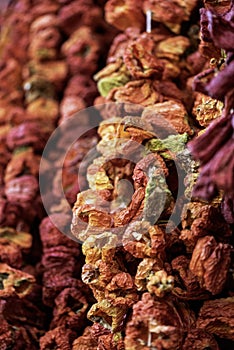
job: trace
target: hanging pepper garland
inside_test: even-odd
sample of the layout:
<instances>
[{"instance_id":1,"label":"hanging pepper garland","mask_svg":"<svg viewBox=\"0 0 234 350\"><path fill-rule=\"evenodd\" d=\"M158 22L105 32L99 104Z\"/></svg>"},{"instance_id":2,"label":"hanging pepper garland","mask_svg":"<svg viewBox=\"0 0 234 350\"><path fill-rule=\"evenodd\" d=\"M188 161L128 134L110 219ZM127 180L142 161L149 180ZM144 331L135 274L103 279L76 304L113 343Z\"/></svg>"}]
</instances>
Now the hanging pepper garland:
<instances>
[{"instance_id":1,"label":"hanging pepper garland","mask_svg":"<svg viewBox=\"0 0 234 350\"><path fill-rule=\"evenodd\" d=\"M97 301L88 312L88 317L94 324L86 329L85 334L75 340L76 350L85 343L87 348L110 349L197 349L208 347L219 350L218 344L212 334L223 336L223 325L232 323L233 314L227 316L222 326L212 329L205 313L210 295L218 297L213 303L231 305L233 298L219 299L219 294L225 290L231 259L230 230L221 213L220 197L209 204L202 202L194 196L191 201L191 191L195 183L199 186L197 163L186 157L185 143L199 131L190 125L185 117L192 101L188 97L188 91L193 95L187 79L209 65L197 53L185 54L191 44L187 37L180 35L182 18L186 19L196 2L184 9L179 3L146 1L142 8L153 10L152 18L163 23L164 27L155 26L150 33L141 33L139 28L129 28L116 37L110 49L106 68L94 75L100 94L95 103L118 102L122 106L113 110L101 109L101 114L104 119L99 128L100 140L97 146L102 155L93 162L88 171L89 190L79 193L73 211L72 233L83 242L83 252L87 260L82 270L82 281L89 285ZM181 225L180 229L171 223L168 236L162 221L168 223L168 216L174 210L175 174L171 172L170 161L174 157L187 158L183 167L193 169L184 181L188 187L184 193L191 203L182 202ZM214 94L209 99L206 89L199 89L204 94L194 95L205 115L204 120L197 118L198 110L193 109L194 116L201 126L206 126L222 114L222 104L215 99L219 97ZM132 178L135 191L127 208L119 210L109 204L118 191L114 189L121 177ZM121 1L109 0L106 7L106 19L115 26L121 14L121 30L127 25L126 16L131 22L130 1L126 3L127 11ZM214 52L217 63L217 69L211 68L194 79L200 87L200 78L212 76L223 65L222 52L214 47L211 40L207 38L210 47L203 46L201 52ZM122 155L131 156L138 149L130 144L134 139L154 154L143 153L135 166L111 159ZM204 304L197 321L193 310L185 301L201 300ZM164 210L158 223L151 220L160 208L160 200L162 192L166 197ZM179 134L168 136L166 130L170 122ZM166 133L163 140L158 139L154 134L155 130ZM117 165L122 167L121 173L114 182ZM87 226L84 231L79 221L86 217ZM193 56L202 61L201 65L192 64ZM174 7L174 11L163 12L169 3ZM213 314L213 323L220 319L219 312ZM200 149L198 155L209 154L209 150ZM134 109L128 102L143 106ZM224 129L222 142L229 136ZM233 340L233 335L225 334L226 338ZM202 22L207 22L202 9ZM157 166L159 162L162 172L158 173ZM87 334L97 336L95 345L93 338ZM124 118L110 118L114 114ZM130 264L136 268L130 272ZM208 200L218 195L217 191ZM176 10L181 16L175 17ZM121 134L121 142L117 141Z\"/></svg>"},{"instance_id":2,"label":"hanging pepper garland","mask_svg":"<svg viewBox=\"0 0 234 350\"><path fill-rule=\"evenodd\" d=\"M232 235L233 212L233 100L234 2L230 0L204 0L200 13L200 28L198 10L203 2L196 0L126 0L12 0L10 9L0 19L1 30L0 43L0 283L0 348L20 350L47 350L56 348L66 350L206 350L225 350L233 348L234 339ZM39 193L38 174L40 156L49 136L55 127L93 103L103 118L98 130L91 130L72 145L66 157L62 174L64 193L73 210L72 233L82 242L82 246L62 234L52 221L56 218L61 230L70 227L71 219L59 197L58 185L61 174L59 161L49 176L54 184L46 189L51 209L50 216L45 217ZM76 173L86 153L95 146L99 154L91 163L85 175L82 171L82 182L88 183L89 189L79 193ZM178 192L178 176L185 180L183 190ZM189 146L195 160L190 157L186 145L190 139ZM89 126L89 119L82 118L82 125ZM103 67L107 47L107 66ZM116 109L109 102L118 102ZM145 18L148 13L147 31ZM198 49L200 29L201 41Z\"/></svg>"},{"instance_id":3,"label":"hanging pepper garland","mask_svg":"<svg viewBox=\"0 0 234 350\"><path fill-rule=\"evenodd\" d=\"M232 0L230 9L221 14L216 12L215 9L204 8L200 10L201 18L201 28L202 38L204 42L211 44L220 51L220 59L217 63L217 67L211 69L196 76L194 82L194 89L225 103L221 117L213 122L201 136L193 140L189 145L190 150L195 158L200 161L200 174L193 193L194 196L208 200L210 200L217 196L219 191L223 191L224 196L223 205L223 212L226 219L229 223L234 223L234 87L233 83L234 69L234 3Z\"/></svg>"}]
</instances>

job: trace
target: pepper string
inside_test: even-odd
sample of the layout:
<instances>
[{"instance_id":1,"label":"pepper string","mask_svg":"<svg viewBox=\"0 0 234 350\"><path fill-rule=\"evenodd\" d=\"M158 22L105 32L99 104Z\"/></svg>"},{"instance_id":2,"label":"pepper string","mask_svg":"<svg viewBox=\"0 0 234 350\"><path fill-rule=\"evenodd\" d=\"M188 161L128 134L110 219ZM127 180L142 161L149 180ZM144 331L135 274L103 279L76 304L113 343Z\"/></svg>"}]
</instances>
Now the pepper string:
<instances>
[{"instance_id":1,"label":"pepper string","mask_svg":"<svg viewBox=\"0 0 234 350\"><path fill-rule=\"evenodd\" d=\"M188 31L189 35L184 36L182 22L188 19L198 3L194 1L183 6L167 1L156 3L152 1L142 1L142 11L152 10L152 29L150 33L141 32L144 24L138 5L133 11L133 2L129 0L124 5L119 1L109 0L105 7L107 21L118 28L125 31L115 38L110 48L106 66L94 76L101 96L96 98L95 104L103 119L98 131L101 139L97 145L98 156L88 168L87 175L90 189L79 193L73 209L72 234L84 243L82 249L87 261L82 269L82 281L89 285L97 302L89 310L88 317L94 324L86 329L85 334L74 341L74 350L82 346L101 349L188 349L193 338L196 347L198 336L208 346L217 350L219 345L212 334L220 335L220 330L213 329L198 320L197 327L195 309L188 307L191 301L205 303L213 295L219 299L220 292L230 296L225 284L230 280L229 270L231 263L231 238L232 232L221 211L222 193L216 193L211 203L198 200L192 193L195 184L199 185L199 163L191 158L186 144L200 132L223 113L223 104L215 99L215 95L207 96L205 89L199 93L192 91L192 82L196 74L218 60L218 53L214 47L215 61L210 62L201 55L206 51L212 52L213 47L202 42L198 51L198 40L195 22ZM186 187L181 197L177 199L178 185L173 160L178 166ZM126 196L127 188L123 178L132 185L133 191L130 197ZM179 215L180 223L176 226L172 213ZM227 3L216 6L220 11L227 8ZM232 336L226 332L225 337L232 341ZM174 6L173 11L168 11L168 6ZM231 303L232 299L227 298L227 303ZM201 309L200 317L204 317ZM129 22L134 26L129 28Z\"/></svg>"},{"instance_id":2,"label":"pepper string","mask_svg":"<svg viewBox=\"0 0 234 350\"><path fill-rule=\"evenodd\" d=\"M107 0L44 0L40 1L14 0L3 11L0 4L0 231L0 347L16 349L130 350L135 349L233 349L233 263L232 259L233 189L232 133L233 129L232 82L233 30L232 26L233 0L204 0L204 9L201 1ZM90 130L73 143L62 166L52 151L41 176L48 180L39 187L38 176L40 159L48 139L55 128L93 103L101 121L98 130ZM73 219L69 214L65 201L60 201L59 188L61 178L66 201L73 209ZM46 214L39 191L46 199L49 209ZM90 120L84 116L80 128L89 126ZM87 160L91 148L95 148L96 157ZM146 14L150 12L151 22L146 31ZM78 170L81 176L79 186L76 179ZM74 235L75 242L62 234Z\"/></svg>"}]
</instances>

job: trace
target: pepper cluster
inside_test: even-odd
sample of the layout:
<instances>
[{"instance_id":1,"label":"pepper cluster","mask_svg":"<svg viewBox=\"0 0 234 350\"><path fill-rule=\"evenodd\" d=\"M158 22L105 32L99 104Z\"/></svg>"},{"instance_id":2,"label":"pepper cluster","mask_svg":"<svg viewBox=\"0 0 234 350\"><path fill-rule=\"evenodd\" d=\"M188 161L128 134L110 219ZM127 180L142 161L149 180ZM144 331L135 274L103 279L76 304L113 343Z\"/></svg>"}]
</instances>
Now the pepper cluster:
<instances>
[{"instance_id":1,"label":"pepper cluster","mask_svg":"<svg viewBox=\"0 0 234 350\"><path fill-rule=\"evenodd\" d=\"M115 38L109 50L106 67L94 76L101 96L96 98L95 103L104 121L100 125L98 132L101 138L96 147L99 155L88 168L87 175L89 189L78 194L73 211L72 234L83 243L82 250L85 257L85 264L82 269L82 281L91 287L96 302L90 309L87 316L94 324L86 329L84 334L74 342L73 349L207 349L218 349L233 344L233 335L230 330L233 322L231 285L234 281L231 272L232 232L222 213L222 193L217 193L212 202L200 201L196 196L192 196L194 185L198 184L199 164L190 157L185 143L196 136L215 119L219 120L223 111L223 103L205 93L192 93L193 77L214 63L218 52L214 48L214 60L203 55L208 50L202 41L198 49L196 25L190 17L199 2L143 2L133 10L134 2L108 1L105 7L107 21L124 31ZM141 32L145 22L141 12L152 10L152 29L151 33ZM190 18L189 35L183 35L183 22ZM180 193L176 171L178 177L184 179L185 189ZM232 4L226 2L217 7L223 11L229 9ZM229 314L221 312L228 306ZM162 11L170 5L172 11ZM180 225L175 224L179 215ZM210 1L206 8L213 7ZM129 29L129 22L135 27Z\"/></svg>"},{"instance_id":2,"label":"pepper cluster","mask_svg":"<svg viewBox=\"0 0 234 350\"><path fill-rule=\"evenodd\" d=\"M233 15L234 7L233 0L136 0L13 0L4 13L0 13L0 307L0 349L123 350L207 350L232 349L234 344L233 243L233 88L232 83L234 38ZM68 150L63 165L53 150L44 158L43 167L39 168L42 153L55 127L64 125L83 109L83 115L76 131L79 136ZM97 131L91 127L90 114L84 109L93 104L100 123ZM151 14L150 28L145 33L146 17ZM60 200L61 181L66 200ZM59 140L58 149L64 149L63 140ZM68 140L72 137L68 128L65 135ZM95 150L90 158L86 156L91 148ZM47 202L46 213L41 199ZM69 213L73 206L73 218ZM193 160L188 149L195 155Z\"/></svg>"},{"instance_id":3,"label":"pepper cluster","mask_svg":"<svg viewBox=\"0 0 234 350\"><path fill-rule=\"evenodd\" d=\"M201 49L206 57L210 58L213 67L199 74L195 79L194 84L194 88L198 91L218 100L224 103L224 107L222 113L222 117L212 123L205 133L197 139L190 145L192 153L200 161L201 167L200 175L194 191L194 195L209 200L215 197L219 191L224 191L223 204L223 214L225 218L230 224L234 223L234 196L233 192L234 178L233 150L234 152L233 133L233 109L234 105L233 98L233 86L232 82L233 68L233 30L234 26L233 21L234 4L232 0L230 4L222 7L210 6L200 10L201 16L201 28L202 40ZM210 57L214 51L216 55ZM206 144L209 139L209 146Z\"/></svg>"},{"instance_id":4,"label":"pepper cluster","mask_svg":"<svg viewBox=\"0 0 234 350\"><path fill-rule=\"evenodd\" d=\"M104 21L102 4L91 1L39 1L18 0L12 2L0 15L1 34L0 39L0 77L1 81L0 94L0 151L1 155L0 168L0 302L1 306L0 335L0 349L43 349L54 348L54 344L63 349L70 348L72 342L87 324L86 317L88 303L91 297L85 297L89 290L79 278L81 261L79 245L64 236L52 223L53 215L60 217L61 227L69 225L70 220L56 196L56 186L58 174L60 170L59 164L55 164L54 159L47 159L47 164L54 163L53 173L49 175L46 165L42 175L54 177L53 188L42 187L49 197L52 190L55 199L51 205L51 217L46 217L39 191L39 167L42 153L49 137L56 127L75 113L92 104L97 92L92 76L100 65L100 57L105 54L106 48L115 31ZM97 142L97 136L94 131L85 136L74 145L74 149L78 149L79 155L72 159L75 150L71 150L66 159L63 184L66 197L69 203L73 204L78 189L74 176L80 161L91 146ZM84 125L90 122L84 119Z\"/></svg>"}]
</instances>

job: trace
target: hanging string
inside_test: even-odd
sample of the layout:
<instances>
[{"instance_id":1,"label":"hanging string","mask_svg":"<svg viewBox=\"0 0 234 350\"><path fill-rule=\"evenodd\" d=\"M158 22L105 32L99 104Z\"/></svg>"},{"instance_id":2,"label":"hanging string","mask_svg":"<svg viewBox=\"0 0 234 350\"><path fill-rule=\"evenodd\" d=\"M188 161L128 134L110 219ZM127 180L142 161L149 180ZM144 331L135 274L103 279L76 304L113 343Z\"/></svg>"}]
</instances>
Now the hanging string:
<instances>
[{"instance_id":1,"label":"hanging string","mask_svg":"<svg viewBox=\"0 0 234 350\"><path fill-rule=\"evenodd\" d=\"M147 10L146 13L146 31L147 33L151 33L151 26L152 18L152 14L151 10Z\"/></svg>"}]
</instances>

